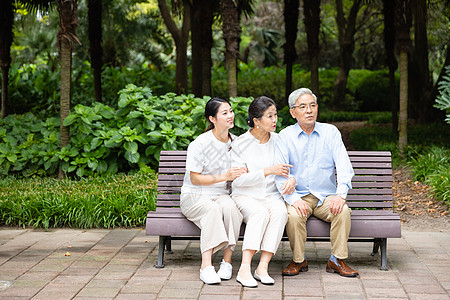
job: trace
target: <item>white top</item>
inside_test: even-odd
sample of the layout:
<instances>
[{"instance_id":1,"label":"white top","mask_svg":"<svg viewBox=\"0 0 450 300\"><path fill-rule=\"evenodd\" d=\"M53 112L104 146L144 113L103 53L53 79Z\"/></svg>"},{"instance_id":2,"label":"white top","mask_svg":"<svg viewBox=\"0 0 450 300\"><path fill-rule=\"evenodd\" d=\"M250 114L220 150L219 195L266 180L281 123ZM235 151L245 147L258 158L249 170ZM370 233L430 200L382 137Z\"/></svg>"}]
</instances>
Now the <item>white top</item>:
<instances>
[{"instance_id":1,"label":"white top","mask_svg":"<svg viewBox=\"0 0 450 300\"><path fill-rule=\"evenodd\" d=\"M260 141L254 137L248 130L247 132L237 138L233 143L231 152L232 166L244 167L248 167L248 172L235 179L232 185L232 196L242 195L249 196L258 199L263 199L269 196L280 196L274 181L274 175L264 176L264 168L273 166L275 145L277 138L277 133L271 133L268 143L260 144Z\"/></svg>"},{"instance_id":2,"label":"white top","mask_svg":"<svg viewBox=\"0 0 450 300\"><path fill-rule=\"evenodd\" d=\"M183 185L181 189L181 194L198 194L216 196L225 194L229 194L225 181L206 186L204 185L193 185L190 178L190 172L196 172L205 175L219 175L227 172L231 165L230 156L230 152L231 140L229 139L227 143L220 142L214 135L211 130L210 130L200 135L193 141L189 145L187 150L186 171L184 178Z\"/></svg>"}]
</instances>

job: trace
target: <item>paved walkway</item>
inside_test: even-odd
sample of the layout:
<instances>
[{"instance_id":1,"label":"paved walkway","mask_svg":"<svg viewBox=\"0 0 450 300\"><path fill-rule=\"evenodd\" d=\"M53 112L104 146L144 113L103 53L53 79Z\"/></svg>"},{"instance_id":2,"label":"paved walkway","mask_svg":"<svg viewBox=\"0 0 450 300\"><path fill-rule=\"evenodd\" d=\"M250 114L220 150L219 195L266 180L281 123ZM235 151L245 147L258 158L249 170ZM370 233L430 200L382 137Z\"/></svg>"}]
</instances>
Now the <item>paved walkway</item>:
<instances>
[{"instance_id":1,"label":"paved walkway","mask_svg":"<svg viewBox=\"0 0 450 300\"><path fill-rule=\"evenodd\" d=\"M346 261L361 272L360 278L346 278L324 272L330 246L329 242L307 242L307 256L309 263L309 271L293 277L280 277L281 269L290 261L291 255L288 242L282 242L278 252L270 265L270 273L277 282L272 286L260 286L255 289L242 288L235 280L240 258L240 251L236 251L233 260L234 270L232 279L215 286L204 285L199 279L200 258L198 241L173 241L174 254L166 255L165 269L153 268L157 255L157 238L145 236L145 231L136 229L87 230L58 229L47 232L39 230L0 229L0 299L177 299L181 298L198 299L410 299L450 299L450 232L421 232L403 231L403 239L388 239L388 271L379 270L380 256L370 257L372 245L368 243L349 243L351 257ZM221 258L217 255L213 260L217 268Z\"/></svg>"}]
</instances>

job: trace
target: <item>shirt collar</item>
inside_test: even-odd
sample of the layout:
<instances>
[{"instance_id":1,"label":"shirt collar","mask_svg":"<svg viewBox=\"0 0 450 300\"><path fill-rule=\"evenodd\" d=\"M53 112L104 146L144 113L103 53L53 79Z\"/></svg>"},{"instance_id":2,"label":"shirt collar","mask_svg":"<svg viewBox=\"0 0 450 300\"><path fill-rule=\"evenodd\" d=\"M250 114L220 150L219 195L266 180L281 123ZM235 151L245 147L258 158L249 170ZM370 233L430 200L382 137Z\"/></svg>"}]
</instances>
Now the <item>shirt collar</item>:
<instances>
[{"instance_id":1,"label":"shirt collar","mask_svg":"<svg viewBox=\"0 0 450 300\"><path fill-rule=\"evenodd\" d=\"M320 137L320 134L322 130L322 126L320 126L320 123L316 121L315 124L314 128L312 132L312 133L316 132ZM294 126L295 130L295 131L297 135L298 136L303 133L306 134L297 122Z\"/></svg>"}]
</instances>

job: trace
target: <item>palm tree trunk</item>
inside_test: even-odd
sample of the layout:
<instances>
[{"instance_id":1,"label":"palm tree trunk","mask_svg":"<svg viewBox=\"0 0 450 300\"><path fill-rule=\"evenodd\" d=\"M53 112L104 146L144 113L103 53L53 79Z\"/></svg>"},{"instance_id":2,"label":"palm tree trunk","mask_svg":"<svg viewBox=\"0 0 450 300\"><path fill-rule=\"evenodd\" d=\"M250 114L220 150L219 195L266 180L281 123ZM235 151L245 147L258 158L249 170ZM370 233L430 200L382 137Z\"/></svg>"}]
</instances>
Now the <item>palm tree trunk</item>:
<instances>
[{"instance_id":1,"label":"palm tree trunk","mask_svg":"<svg viewBox=\"0 0 450 300\"><path fill-rule=\"evenodd\" d=\"M411 18L411 0L397 0L395 7L395 20L396 44L397 50L399 53L400 84L399 107L399 146L400 154L402 154L407 144L407 125L408 111L407 113L408 105L408 53L410 53L412 48L412 44L410 36Z\"/></svg>"},{"instance_id":2,"label":"palm tree trunk","mask_svg":"<svg viewBox=\"0 0 450 300\"><path fill-rule=\"evenodd\" d=\"M297 58L295 43L297 36L297 28L299 13L299 0L284 0L284 10L285 32L285 36L286 42L284 46L284 59L286 66L285 93L286 103L288 100L289 95L292 91L292 72L293 64Z\"/></svg>"},{"instance_id":3,"label":"palm tree trunk","mask_svg":"<svg viewBox=\"0 0 450 300\"><path fill-rule=\"evenodd\" d=\"M407 123L408 115L407 111L408 103L408 56L407 52L403 51L400 54L400 92L399 101L400 105L399 118L399 149L402 154L407 144Z\"/></svg>"},{"instance_id":4,"label":"palm tree trunk","mask_svg":"<svg viewBox=\"0 0 450 300\"><path fill-rule=\"evenodd\" d=\"M71 81L72 51L72 47L67 40L62 40L61 43L60 56L61 54L61 83L60 81L61 89L60 110L60 114L61 122L60 129L61 149L70 143L70 134L69 127L63 126L63 122L65 118L69 115L70 111L71 95Z\"/></svg>"},{"instance_id":5,"label":"palm tree trunk","mask_svg":"<svg viewBox=\"0 0 450 300\"><path fill-rule=\"evenodd\" d=\"M12 0L2 0L0 3L0 65L2 73L2 79L1 102L1 118L5 118L7 114L8 90L8 85L9 71L11 62L10 49L12 44L13 38L13 31L12 33L14 18L14 10Z\"/></svg>"},{"instance_id":6,"label":"palm tree trunk","mask_svg":"<svg viewBox=\"0 0 450 300\"><path fill-rule=\"evenodd\" d=\"M103 53L102 42L102 0L88 0L88 31L90 46L89 50L91 58L91 66L93 70L94 84L95 101L102 102L102 85L101 81L102 65L103 65L102 58Z\"/></svg>"},{"instance_id":7,"label":"palm tree trunk","mask_svg":"<svg viewBox=\"0 0 450 300\"><path fill-rule=\"evenodd\" d=\"M76 35L76 30L78 18L77 17L77 0L58 0L57 6L60 19L60 30L58 33L58 47L60 52L61 62L61 82L60 117L61 121L60 128L60 133L61 149L70 143L70 134L69 127L63 126L64 119L70 114L71 94L71 82L72 60L72 49L73 41L79 41ZM65 174L60 168L58 177L63 178Z\"/></svg>"},{"instance_id":8,"label":"palm tree trunk","mask_svg":"<svg viewBox=\"0 0 450 300\"><path fill-rule=\"evenodd\" d=\"M320 0L304 0L304 20L306 32L307 34L308 52L310 63L310 68L311 88L313 92L317 95L319 95L319 71L318 73L319 65L319 53L320 49L319 44L320 17Z\"/></svg>"},{"instance_id":9,"label":"palm tree trunk","mask_svg":"<svg viewBox=\"0 0 450 300\"><path fill-rule=\"evenodd\" d=\"M221 0L220 5L222 13L223 27L223 37L225 41L225 63L228 68L228 87L229 97L237 97L237 58L239 54L239 41L241 30L239 22L240 16L238 9L234 1L230 0Z\"/></svg>"}]
</instances>

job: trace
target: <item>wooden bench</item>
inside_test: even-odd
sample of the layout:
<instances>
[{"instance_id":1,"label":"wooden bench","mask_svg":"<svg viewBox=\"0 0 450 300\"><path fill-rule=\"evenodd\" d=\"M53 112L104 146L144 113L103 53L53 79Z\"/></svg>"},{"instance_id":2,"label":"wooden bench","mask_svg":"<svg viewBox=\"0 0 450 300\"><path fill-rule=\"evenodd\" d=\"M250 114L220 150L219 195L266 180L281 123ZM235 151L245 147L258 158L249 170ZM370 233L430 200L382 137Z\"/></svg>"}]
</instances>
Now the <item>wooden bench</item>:
<instances>
[{"instance_id":1,"label":"wooden bench","mask_svg":"<svg viewBox=\"0 0 450 300\"><path fill-rule=\"evenodd\" d=\"M391 153L387 151L348 151L355 173L352 183L352 189L348 192L347 203L352 210L352 223L349 241L374 242L372 255L376 254L381 248L381 270L387 270L387 238L401 238L401 227L399 214L393 213ZM160 157L156 210L148 213L146 223L146 234L150 236L159 236L158 260L155 267L164 268L164 251L171 253L171 240L186 239L199 239L200 231L198 227L183 216L179 206L180 191L183 181L185 171L186 151L162 151ZM308 241L329 241L330 229L330 224L312 216L307 222ZM241 235L244 231L246 224L242 224ZM286 233L282 239L286 241Z\"/></svg>"}]
</instances>

